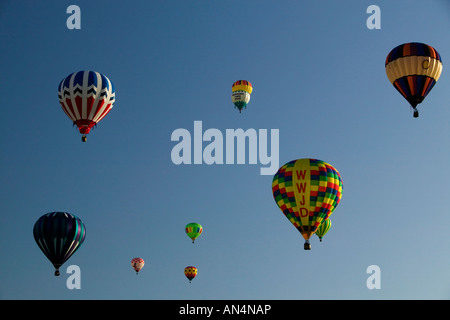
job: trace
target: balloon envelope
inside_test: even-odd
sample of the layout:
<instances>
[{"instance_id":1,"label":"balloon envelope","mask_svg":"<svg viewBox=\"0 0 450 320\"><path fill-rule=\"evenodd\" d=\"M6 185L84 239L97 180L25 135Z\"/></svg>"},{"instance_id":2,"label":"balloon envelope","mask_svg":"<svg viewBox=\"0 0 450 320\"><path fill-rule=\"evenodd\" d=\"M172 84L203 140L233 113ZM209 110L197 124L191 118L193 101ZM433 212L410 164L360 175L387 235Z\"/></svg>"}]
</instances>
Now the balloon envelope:
<instances>
[{"instance_id":1,"label":"balloon envelope","mask_svg":"<svg viewBox=\"0 0 450 320\"><path fill-rule=\"evenodd\" d=\"M115 89L113 84L106 76L94 71L79 71L69 75L60 82L58 89L58 96L62 109L78 128L80 133L84 135L89 133L92 127L105 117L112 108L115 101Z\"/></svg>"},{"instance_id":2,"label":"balloon envelope","mask_svg":"<svg viewBox=\"0 0 450 320\"><path fill-rule=\"evenodd\" d=\"M59 269L80 247L84 241L86 233L86 229L83 222L79 218L72 214L65 212L51 212L42 216L36 221L33 230L34 239L39 247L54 266L55 268L55 275L59 275Z\"/></svg>"},{"instance_id":3,"label":"balloon envelope","mask_svg":"<svg viewBox=\"0 0 450 320\"><path fill-rule=\"evenodd\" d=\"M305 248L311 236L317 229L323 220L329 218L340 201L343 187L342 180L338 171L331 165L323 161L315 159L297 159L289 162L282 166L274 176L272 184L272 190L275 201L283 213L302 235L306 241Z\"/></svg>"},{"instance_id":4,"label":"balloon envelope","mask_svg":"<svg viewBox=\"0 0 450 320\"><path fill-rule=\"evenodd\" d=\"M415 111L414 117L418 117L416 106L421 103L431 90L440 77L442 70L442 60L440 54L432 47L423 43L412 42L400 45L393 49L388 55L385 62L386 73L389 80L397 90L411 105Z\"/></svg>"}]
</instances>

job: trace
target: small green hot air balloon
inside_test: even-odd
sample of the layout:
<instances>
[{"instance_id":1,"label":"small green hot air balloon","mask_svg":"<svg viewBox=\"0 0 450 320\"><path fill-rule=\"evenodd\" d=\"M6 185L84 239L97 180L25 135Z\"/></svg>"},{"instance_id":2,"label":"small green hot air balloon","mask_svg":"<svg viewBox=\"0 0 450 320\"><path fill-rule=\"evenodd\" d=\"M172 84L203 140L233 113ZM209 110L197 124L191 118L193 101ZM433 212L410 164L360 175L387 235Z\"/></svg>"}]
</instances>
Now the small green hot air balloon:
<instances>
[{"instance_id":1,"label":"small green hot air balloon","mask_svg":"<svg viewBox=\"0 0 450 320\"><path fill-rule=\"evenodd\" d=\"M329 218L323 221L322 222L315 233L319 238L321 242L322 241L322 237L328 232L331 227L331 221Z\"/></svg>"},{"instance_id":2,"label":"small green hot air balloon","mask_svg":"<svg viewBox=\"0 0 450 320\"><path fill-rule=\"evenodd\" d=\"M185 230L186 234L192 239L192 243L194 243L195 239L199 237L202 234L203 230L202 226L200 224L196 223L190 223L186 225Z\"/></svg>"}]
</instances>

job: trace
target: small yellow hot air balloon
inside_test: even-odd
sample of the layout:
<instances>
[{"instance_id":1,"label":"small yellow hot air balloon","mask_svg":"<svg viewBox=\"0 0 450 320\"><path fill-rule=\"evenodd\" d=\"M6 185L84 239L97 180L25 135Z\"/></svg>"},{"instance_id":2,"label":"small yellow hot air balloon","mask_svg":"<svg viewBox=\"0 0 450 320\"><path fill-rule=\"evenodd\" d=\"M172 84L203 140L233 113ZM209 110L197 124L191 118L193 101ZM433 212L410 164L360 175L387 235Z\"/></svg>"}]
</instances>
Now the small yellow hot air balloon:
<instances>
[{"instance_id":1,"label":"small yellow hot air balloon","mask_svg":"<svg viewBox=\"0 0 450 320\"><path fill-rule=\"evenodd\" d=\"M252 86L250 82L245 80L239 80L235 82L234 82L232 86L232 101L235 106L239 111L241 113L242 109L246 107L250 100L250 96L253 90Z\"/></svg>"}]
</instances>

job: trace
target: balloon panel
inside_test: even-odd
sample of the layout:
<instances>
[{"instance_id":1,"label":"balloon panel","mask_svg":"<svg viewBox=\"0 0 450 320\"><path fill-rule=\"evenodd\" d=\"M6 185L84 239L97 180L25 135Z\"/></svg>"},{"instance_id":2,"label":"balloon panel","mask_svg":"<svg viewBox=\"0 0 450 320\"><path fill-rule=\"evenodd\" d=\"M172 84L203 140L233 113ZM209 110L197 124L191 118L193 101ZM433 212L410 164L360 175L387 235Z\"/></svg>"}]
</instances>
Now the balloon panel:
<instances>
[{"instance_id":1,"label":"balloon panel","mask_svg":"<svg viewBox=\"0 0 450 320\"><path fill-rule=\"evenodd\" d=\"M393 49L388 55L386 59L385 66L390 62L403 57L414 56L424 56L433 58L438 60L442 62L440 54L432 47L426 44L422 43L415 42L407 43L398 46Z\"/></svg>"},{"instance_id":2,"label":"balloon panel","mask_svg":"<svg viewBox=\"0 0 450 320\"><path fill-rule=\"evenodd\" d=\"M438 60L434 59L430 57L416 56L412 56L408 57L400 58L389 63L386 67L386 73L390 82L394 84L394 81L403 77L408 76L418 75L427 76L437 81L439 78L442 71L442 63Z\"/></svg>"},{"instance_id":3,"label":"balloon panel","mask_svg":"<svg viewBox=\"0 0 450 320\"><path fill-rule=\"evenodd\" d=\"M232 86L232 92L239 91L244 91L249 93L250 94L251 94L253 89L251 84L249 81L243 80L239 80L235 82L234 82Z\"/></svg>"}]
</instances>

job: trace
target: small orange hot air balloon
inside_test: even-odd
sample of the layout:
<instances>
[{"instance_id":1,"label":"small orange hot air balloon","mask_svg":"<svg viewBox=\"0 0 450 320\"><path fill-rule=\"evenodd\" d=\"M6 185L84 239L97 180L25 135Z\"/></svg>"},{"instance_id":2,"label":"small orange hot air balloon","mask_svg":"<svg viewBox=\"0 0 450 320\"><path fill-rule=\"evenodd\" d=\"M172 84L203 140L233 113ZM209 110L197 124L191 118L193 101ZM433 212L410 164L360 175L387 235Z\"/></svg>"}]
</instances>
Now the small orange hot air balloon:
<instances>
[{"instance_id":1,"label":"small orange hot air balloon","mask_svg":"<svg viewBox=\"0 0 450 320\"><path fill-rule=\"evenodd\" d=\"M189 266L185 268L184 272L186 277L188 278L189 282L191 282L196 276L198 272L197 268L193 266Z\"/></svg>"}]
</instances>

